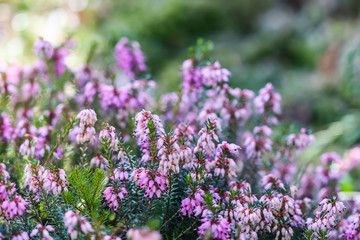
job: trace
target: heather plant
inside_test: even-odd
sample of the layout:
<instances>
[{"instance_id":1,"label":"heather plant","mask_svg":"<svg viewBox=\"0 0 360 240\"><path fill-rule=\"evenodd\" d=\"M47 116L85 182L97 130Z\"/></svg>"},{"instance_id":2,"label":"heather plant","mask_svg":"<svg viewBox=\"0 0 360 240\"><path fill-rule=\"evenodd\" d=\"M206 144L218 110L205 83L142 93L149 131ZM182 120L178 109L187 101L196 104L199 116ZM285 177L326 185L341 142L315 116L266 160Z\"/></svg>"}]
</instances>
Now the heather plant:
<instances>
[{"instance_id":1,"label":"heather plant","mask_svg":"<svg viewBox=\"0 0 360 240\"><path fill-rule=\"evenodd\" d=\"M108 69L98 70L91 64L91 50L84 66L76 71L66 64L65 60L74 44L69 40L58 48L43 39L37 40L33 49L39 58L32 66L10 66L1 70L1 98L0 139L1 143L0 186L0 239L223 239L357 239L359 234L359 203L355 201L340 201L338 197L340 179L347 171L340 156L334 152L323 153L320 166L299 164L301 152L316 140L308 129L295 130L281 126L281 97L270 82L256 93L250 90L230 87L229 80L232 74L217 61L211 63L205 59L211 44L200 43L191 50L191 58L184 61L181 67L182 82L181 90L156 97L148 90L156 85L150 79L139 43L122 38L116 46L114 55L116 63Z\"/></svg>"}]
</instances>

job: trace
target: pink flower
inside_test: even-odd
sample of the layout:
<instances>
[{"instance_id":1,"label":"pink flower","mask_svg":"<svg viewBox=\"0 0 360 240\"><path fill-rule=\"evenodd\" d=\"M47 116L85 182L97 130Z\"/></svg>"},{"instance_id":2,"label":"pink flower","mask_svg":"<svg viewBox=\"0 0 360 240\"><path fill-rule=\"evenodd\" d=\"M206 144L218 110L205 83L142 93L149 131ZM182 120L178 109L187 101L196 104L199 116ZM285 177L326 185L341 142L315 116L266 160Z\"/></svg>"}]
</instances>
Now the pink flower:
<instances>
[{"instance_id":1,"label":"pink flower","mask_svg":"<svg viewBox=\"0 0 360 240\"><path fill-rule=\"evenodd\" d=\"M13 219L16 216L22 217L23 216L23 212L26 210L26 206L28 206L28 204L20 195L16 195L12 200L6 200L2 203L1 207L4 211L5 209L5 215L4 213L5 218Z\"/></svg>"},{"instance_id":2,"label":"pink flower","mask_svg":"<svg viewBox=\"0 0 360 240\"><path fill-rule=\"evenodd\" d=\"M284 185L280 179L276 179L272 174L269 174L265 176L261 179L261 184L266 190L269 189L284 189L285 186Z\"/></svg>"},{"instance_id":3,"label":"pink flower","mask_svg":"<svg viewBox=\"0 0 360 240\"><path fill-rule=\"evenodd\" d=\"M218 145L215 158L215 165L214 176L219 176L223 178L226 172L227 177L231 179L232 178L236 177L236 172L237 166L235 162L232 158L230 158L231 154L236 154L240 147L235 145L236 144L230 144L224 141L222 143Z\"/></svg>"},{"instance_id":4,"label":"pink flower","mask_svg":"<svg viewBox=\"0 0 360 240\"><path fill-rule=\"evenodd\" d=\"M275 93L273 85L269 82L266 86L259 91L259 94L254 100L255 113L262 114L267 111L271 110L276 114L281 114L281 98L280 94L276 93Z\"/></svg>"},{"instance_id":5,"label":"pink flower","mask_svg":"<svg viewBox=\"0 0 360 240\"><path fill-rule=\"evenodd\" d=\"M64 170L62 169L56 169L54 170L46 170L43 175L43 186L46 191L55 195L59 195L62 191L66 191L68 190L66 186L67 186L68 182L66 179L66 174Z\"/></svg>"},{"instance_id":6,"label":"pink flower","mask_svg":"<svg viewBox=\"0 0 360 240\"><path fill-rule=\"evenodd\" d=\"M204 235L206 236L211 234L214 240L215 239L228 239L230 238L229 234L231 231L230 226L229 228L229 223L226 219L221 216L218 218L220 219L214 220L206 218L201 219L202 225L198 228L198 232L200 235Z\"/></svg>"},{"instance_id":7,"label":"pink flower","mask_svg":"<svg viewBox=\"0 0 360 240\"><path fill-rule=\"evenodd\" d=\"M358 167L360 164L360 147L356 147L354 148L353 148L348 151L346 151L344 156L343 160L338 163L339 166L342 171L348 171Z\"/></svg>"},{"instance_id":8,"label":"pink flower","mask_svg":"<svg viewBox=\"0 0 360 240\"><path fill-rule=\"evenodd\" d=\"M333 152L327 152L329 153L325 153L320 156L320 160L323 165L329 165L333 163L337 163L341 161L341 158L337 153Z\"/></svg>"},{"instance_id":9,"label":"pink flower","mask_svg":"<svg viewBox=\"0 0 360 240\"><path fill-rule=\"evenodd\" d=\"M118 151L119 147L118 148L119 142L119 140L116 135L116 131L114 127L110 126L107 126L106 128L102 130L99 134L99 139L101 143L105 144L105 137L111 148L114 151Z\"/></svg>"},{"instance_id":10,"label":"pink flower","mask_svg":"<svg viewBox=\"0 0 360 240\"><path fill-rule=\"evenodd\" d=\"M272 135L272 131L271 128L270 128L267 126L259 126L255 127L253 131L254 133L255 134L263 136L270 136Z\"/></svg>"},{"instance_id":11,"label":"pink flower","mask_svg":"<svg viewBox=\"0 0 360 240\"><path fill-rule=\"evenodd\" d=\"M65 58L70 54L69 50L63 47L62 47L55 49L52 59L54 62L55 72L55 76L58 78L65 72L66 68L65 62Z\"/></svg>"},{"instance_id":12,"label":"pink flower","mask_svg":"<svg viewBox=\"0 0 360 240\"><path fill-rule=\"evenodd\" d=\"M266 126L261 126L263 127L256 127L254 128L254 132L255 136L254 136L249 133L245 135L244 145L243 146L245 150L248 159L254 157L258 158L263 154L272 150L272 141L268 138L272 133L271 129Z\"/></svg>"},{"instance_id":13,"label":"pink flower","mask_svg":"<svg viewBox=\"0 0 360 240\"><path fill-rule=\"evenodd\" d=\"M111 208L115 211L117 211L118 205L118 201L117 199L123 200L124 199L124 195L128 194L128 193L124 187L118 188L119 189L115 189L112 187L107 187L103 193L106 201L108 202L110 208Z\"/></svg>"},{"instance_id":14,"label":"pink flower","mask_svg":"<svg viewBox=\"0 0 360 240\"><path fill-rule=\"evenodd\" d=\"M194 129L192 126L188 126L182 123L181 123L175 128L174 132L174 136L175 135L178 141L180 141L184 139L189 141L184 142L186 143L185 144L193 141L195 133Z\"/></svg>"},{"instance_id":15,"label":"pink flower","mask_svg":"<svg viewBox=\"0 0 360 240\"><path fill-rule=\"evenodd\" d=\"M315 232L315 236L320 236L319 231L320 230L324 231L329 230L333 228L337 225L338 219L345 210L346 209L343 203L339 202L334 199L330 199L324 198L320 203L315 215L315 219L309 218L308 218L306 222L308 229L312 230Z\"/></svg>"},{"instance_id":16,"label":"pink flower","mask_svg":"<svg viewBox=\"0 0 360 240\"><path fill-rule=\"evenodd\" d=\"M21 232L19 233L18 233L12 237L12 240L30 240L29 236L27 232ZM0 238L1 240L1 235Z\"/></svg>"},{"instance_id":17,"label":"pink flower","mask_svg":"<svg viewBox=\"0 0 360 240\"><path fill-rule=\"evenodd\" d=\"M7 173L5 164L1 163L0 164L0 180L2 179L4 180L10 178L10 176L8 172Z\"/></svg>"},{"instance_id":18,"label":"pink flower","mask_svg":"<svg viewBox=\"0 0 360 240\"><path fill-rule=\"evenodd\" d=\"M195 150L196 152L196 149L201 149L201 148L205 149L205 150L208 155L212 155L214 152L216 147L215 143L219 143L219 138L216 133L217 127L217 123L214 121L210 121L209 119L209 124L206 128L202 128L199 133L199 138L197 143L197 147Z\"/></svg>"},{"instance_id":19,"label":"pink flower","mask_svg":"<svg viewBox=\"0 0 360 240\"><path fill-rule=\"evenodd\" d=\"M91 167L95 166L95 167L105 170L105 171L108 170L107 164L108 166L108 160L101 155L100 154L96 156L91 159L90 164Z\"/></svg>"},{"instance_id":20,"label":"pink flower","mask_svg":"<svg viewBox=\"0 0 360 240\"><path fill-rule=\"evenodd\" d=\"M139 145L141 145L148 140L148 135L149 131L148 127L149 121L153 122L153 123L156 128L156 132L158 136L162 135L164 133L164 129L163 125L161 121L157 115L153 115L150 111L143 110L137 114L136 115L134 119L135 119L135 121L136 127L134 131L134 135L137 139L138 146Z\"/></svg>"},{"instance_id":21,"label":"pink flower","mask_svg":"<svg viewBox=\"0 0 360 240\"><path fill-rule=\"evenodd\" d=\"M40 87L38 83L36 82L31 82L24 84L21 89L21 90L23 93L23 97L25 101L29 101L30 98L36 98L40 90Z\"/></svg>"},{"instance_id":22,"label":"pink flower","mask_svg":"<svg viewBox=\"0 0 360 240\"><path fill-rule=\"evenodd\" d=\"M166 173L170 171L172 171L176 173L179 173L180 169L180 156L181 158L180 151L181 151L179 146L177 143L175 136L167 134L163 136L162 136L160 141L163 141L164 143L162 147L158 152L158 155L160 159L159 165L159 169Z\"/></svg>"},{"instance_id":23,"label":"pink flower","mask_svg":"<svg viewBox=\"0 0 360 240\"><path fill-rule=\"evenodd\" d=\"M127 233L127 235L128 239L133 240L161 240L162 238L161 234L157 231L150 231L152 230L145 228L139 229L131 228Z\"/></svg>"},{"instance_id":24,"label":"pink flower","mask_svg":"<svg viewBox=\"0 0 360 240\"><path fill-rule=\"evenodd\" d=\"M80 128L84 128L87 125L91 125L91 126L95 125L96 121L97 121L97 117L95 112L91 109L84 109L78 114L76 118L80 120Z\"/></svg>"},{"instance_id":25,"label":"pink flower","mask_svg":"<svg viewBox=\"0 0 360 240\"><path fill-rule=\"evenodd\" d=\"M67 233L70 234L71 239L76 239L78 235L78 231L83 232L81 233L86 234L94 232L94 230L91 225L84 217L80 216L79 216L75 213L72 211L70 210L66 212L64 216L64 221L65 225L67 228Z\"/></svg>"},{"instance_id":26,"label":"pink flower","mask_svg":"<svg viewBox=\"0 0 360 240\"><path fill-rule=\"evenodd\" d=\"M26 179L25 184L29 187L29 191L37 192L39 191L39 187L42 187L43 181L43 175L45 171L44 167L40 165L32 165L30 164L25 167Z\"/></svg>"},{"instance_id":27,"label":"pink flower","mask_svg":"<svg viewBox=\"0 0 360 240\"><path fill-rule=\"evenodd\" d=\"M92 236L91 240L92 238L92 240L95 239L110 240L122 240L120 239L122 238L109 235L105 235L107 234L105 232L101 232L96 235L97 236Z\"/></svg>"},{"instance_id":28,"label":"pink flower","mask_svg":"<svg viewBox=\"0 0 360 240\"><path fill-rule=\"evenodd\" d=\"M33 158L35 157L36 149L35 147L37 143L37 139L35 138L34 137L32 142L31 144L29 139L26 139L24 143L20 146L19 151L21 155L26 155L31 158Z\"/></svg>"},{"instance_id":29,"label":"pink flower","mask_svg":"<svg viewBox=\"0 0 360 240\"><path fill-rule=\"evenodd\" d=\"M311 145L315 140L315 139L314 135L310 134L308 134L306 129L304 128L303 127L300 131L300 134L293 134L289 135L287 139L288 145L293 146L299 151L300 151Z\"/></svg>"},{"instance_id":30,"label":"pink flower","mask_svg":"<svg viewBox=\"0 0 360 240\"><path fill-rule=\"evenodd\" d=\"M53 240L53 237L50 236L49 232L52 232L56 230L50 225L44 226L40 224L38 224L32 231L30 235L30 237L34 237L35 236L40 232L41 232L42 240Z\"/></svg>"},{"instance_id":31,"label":"pink flower","mask_svg":"<svg viewBox=\"0 0 360 240\"><path fill-rule=\"evenodd\" d=\"M145 57L143 53L140 49L140 46L138 42L131 42L126 38L124 37L120 39L120 41L116 44L115 49L115 56L117 63L118 66L124 71L127 76L133 79L135 78L137 74L146 70L147 68L145 64Z\"/></svg>"},{"instance_id":32,"label":"pink flower","mask_svg":"<svg viewBox=\"0 0 360 240\"><path fill-rule=\"evenodd\" d=\"M228 70L224 68L221 68L221 66L219 62L217 60L214 64L202 68L202 81L204 85L209 86L215 86L222 83L228 82L228 79L231 74L232 73Z\"/></svg>"},{"instance_id":33,"label":"pink flower","mask_svg":"<svg viewBox=\"0 0 360 240\"><path fill-rule=\"evenodd\" d=\"M345 225L344 230L345 231L344 236L348 240L359 239L360 237L360 215L358 214L352 214L354 215L350 215L345 221Z\"/></svg>"},{"instance_id":34,"label":"pink flower","mask_svg":"<svg viewBox=\"0 0 360 240\"><path fill-rule=\"evenodd\" d=\"M0 182L0 201L3 200L7 200L9 197L10 196L14 194L16 190L15 188L15 184L10 182L11 181L7 181L4 183Z\"/></svg>"},{"instance_id":35,"label":"pink flower","mask_svg":"<svg viewBox=\"0 0 360 240\"><path fill-rule=\"evenodd\" d=\"M143 155L141 160L142 162L146 162L150 160L150 134L149 123L153 123L152 124L154 128L153 130L155 135L155 139L157 142L157 148L161 148L163 144L163 142L160 137L165 133L164 129L161 121L157 115L153 115L148 111L142 110L142 111L135 115L135 122L136 126L134 131L134 135L137 139L137 144L142 147L141 148Z\"/></svg>"},{"instance_id":36,"label":"pink flower","mask_svg":"<svg viewBox=\"0 0 360 240\"><path fill-rule=\"evenodd\" d=\"M128 172L123 169L118 168L117 167L114 171L115 180L126 181L128 180L129 176Z\"/></svg>"},{"instance_id":37,"label":"pink flower","mask_svg":"<svg viewBox=\"0 0 360 240\"><path fill-rule=\"evenodd\" d=\"M11 120L6 113L1 113L0 116L0 135L2 140L6 143L10 141L10 140L14 138L13 134L14 130L12 126L12 124Z\"/></svg>"},{"instance_id":38,"label":"pink flower","mask_svg":"<svg viewBox=\"0 0 360 240\"><path fill-rule=\"evenodd\" d=\"M83 144L90 141L92 144L95 140L95 130L94 126L96 121L97 121L96 113L91 109L86 109L84 110L83 110L78 114L76 118L80 120L80 129L78 134L76 138L78 144Z\"/></svg>"},{"instance_id":39,"label":"pink flower","mask_svg":"<svg viewBox=\"0 0 360 240\"><path fill-rule=\"evenodd\" d=\"M187 215L190 217L193 213L195 209L195 208L201 206L204 202L203 196L205 195L204 191L200 189L194 193L190 195L186 198L182 200L181 205L181 212L183 215Z\"/></svg>"},{"instance_id":40,"label":"pink flower","mask_svg":"<svg viewBox=\"0 0 360 240\"><path fill-rule=\"evenodd\" d=\"M42 58L49 59L53 56L54 52L54 48L52 47L51 43L40 38L35 43L33 47L33 51L39 56Z\"/></svg>"},{"instance_id":41,"label":"pink flower","mask_svg":"<svg viewBox=\"0 0 360 240\"><path fill-rule=\"evenodd\" d=\"M137 185L142 189L146 189L144 197L147 197L152 198L155 194L159 199L161 196L161 192L165 192L166 190L166 184L165 177L164 173L157 171L155 171L151 172L150 170L142 169L137 169L132 172L131 177L131 178L135 183Z\"/></svg>"}]
</instances>

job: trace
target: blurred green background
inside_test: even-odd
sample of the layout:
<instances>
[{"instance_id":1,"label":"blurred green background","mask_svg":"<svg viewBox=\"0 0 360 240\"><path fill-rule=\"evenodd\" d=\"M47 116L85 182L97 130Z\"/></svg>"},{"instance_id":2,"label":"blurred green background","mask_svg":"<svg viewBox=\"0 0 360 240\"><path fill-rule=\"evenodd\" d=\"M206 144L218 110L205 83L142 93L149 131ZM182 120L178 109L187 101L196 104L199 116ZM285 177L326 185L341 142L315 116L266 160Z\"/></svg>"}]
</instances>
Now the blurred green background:
<instances>
[{"instance_id":1,"label":"blurred green background","mask_svg":"<svg viewBox=\"0 0 360 240\"><path fill-rule=\"evenodd\" d=\"M283 119L313 129L318 137L317 144L310 156L326 150L336 150L341 153L360 142L360 35L359 20L360 0L240 0L236 1L212 0L54 0L9 0L0 2L0 64L30 63L35 59L30 49L34 41L41 36L55 44L60 44L70 35L77 43L72 56L67 59L69 66L75 69L83 62L92 43L97 42L97 48L94 63L99 69L114 62L112 50L118 40L123 36L139 41L147 57L147 62L154 80L158 82L158 92L177 90L181 81L180 72L180 63L189 56L187 49L196 43L197 38L213 41L214 49L209 56L211 60L218 60L233 73L231 85L256 91L268 82L272 82L283 97L284 114Z\"/></svg>"}]
</instances>

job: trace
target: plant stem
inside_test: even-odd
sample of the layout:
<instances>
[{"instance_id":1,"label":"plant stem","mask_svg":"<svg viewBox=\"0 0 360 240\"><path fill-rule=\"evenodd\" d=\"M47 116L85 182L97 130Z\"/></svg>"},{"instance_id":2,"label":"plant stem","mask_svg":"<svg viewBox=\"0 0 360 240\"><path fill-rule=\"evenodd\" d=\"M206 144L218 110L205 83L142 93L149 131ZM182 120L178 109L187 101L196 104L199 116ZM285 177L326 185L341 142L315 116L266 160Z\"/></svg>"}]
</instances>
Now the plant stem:
<instances>
[{"instance_id":1,"label":"plant stem","mask_svg":"<svg viewBox=\"0 0 360 240\"><path fill-rule=\"evenodd\" d=\"M162 225L160 228L161 229L162 228L174 218L180 211L180 209L172 216L164 223Z\"/></svg>"},{"instance_id":2,"label":"plant stem","mask_svg":"<svg viewBox=\"0 0 360 240\"><path fill-rule=\"evenodd\" d=\"M40 224L41 223L42 225L42 222L40 217L38 213L36 207L35 209L35 204L32 197L31 198L31 194L30 193L29 197L31 201L33 208L33 209L36 214L37 218Z\"/></svg>"},{"instance_id":3,"label":"plant stem","mask_svg":"<svg viewBox=\"0 0 360 240\"><path fill-rule=\"evenodd\" d=\"M132 160L131 159L130 155L124 145L119 141L119 144L121 148L122 148L126 155L130 164L130 167L133 168Z\"/></svg>"},{"instance_id":4,"label":"plant stem","mask_svg":"<svg viewBox=\"0 0 360 240\"><path fill-rule=\"evenodd\" d=\"M66 128L65 131L63 135L59 137L59 139L51 149L51 150L44 164L44 168L50 160L53 154L59 145L61 141L62 143L64 140L68 135L71 128L72 128L75 121L75 119L72 119L69 124Z\"/></svg>"},{"instance_id":5,"label":"plant stem","mask_svg":"<svg viewBox=\"0 0 360 240\"><path fill-rule=\"evenodd\" d=\"M83 185L81 185L80 191L81 191L84 198L86 205L87 210L88 208L89 214L90 216L91 214L91 210L90 205L87 198L86 197L85 190ZM75 171L78 182L81 183L78 175L78 171L76 167L75 170Z\"/></svg>"},{"instance_id":6,"label":"plant stem","mask_svg":"<svg viewBox=\"0 0 360 240\"><path fill-rule=\"evenodd\" d=\"M82 146L81 161L81 167L85 166L84 165L85 157L85 143L83 143Z\"/></svg>"},{"instance_id":7,"label":"plant stem","mask_svg":"<svg viewBox=\"0 0 360 240\"><path fill-rule=\"evenodd\" d=\"M175 238L173 239L175 240L179 239L181 237L187 232L193 228L193 226L198 222L196 221L200 218L197 218L189 228L188 228Z\"/></svg>"},{"instance_id":8,"label":"plant stem","mask_svg":"<svg viewBox=\"0 0 360 240\"><path fill-rule=\"evenodd\" d=\"M151 198L148 205L147 210L143 213L145 214L146 212L146 215L145 215L143 223L145 224L147 221L149 214L152 203L152 198Z\"/></svg>"},{"instance_id":9,"label":"plant stem","mask_svg":"<svg viewBox=\"0 0 360 240\"><path fill-rule=\"evenodd\" d=\"M122 213L123 214L126 227L126 230L129 230L129 226L125 212L123 208L123 205L120 199L120 206Z\"/></svg>"},{"instance_id":10,"label":"plant stem","mask_svg":"<svg viewBox=\"0 0 360 240\"><path fill-rule=\"evenodd\" d=\"M168 212L170 203L171 196L172 186L172 172L170 169L169 178L169 188L168 197L167 201L165 214L164 216L163 223L165 222L165 218Z\"/></svg>"},{"instance_id":11,"label":"plant stem","mask_svg":"<svg viewBox=\"0 0 360 240\"><path fill-rule=\"evenodd\" d=\"M61 194L62 198L68 203L71 205L76 209L85 215L87 214L83 211L83 210L79 208L74 204L70 201L69 200L66 196L65 198L65 195Z\"/></svg>"}]
</instances>

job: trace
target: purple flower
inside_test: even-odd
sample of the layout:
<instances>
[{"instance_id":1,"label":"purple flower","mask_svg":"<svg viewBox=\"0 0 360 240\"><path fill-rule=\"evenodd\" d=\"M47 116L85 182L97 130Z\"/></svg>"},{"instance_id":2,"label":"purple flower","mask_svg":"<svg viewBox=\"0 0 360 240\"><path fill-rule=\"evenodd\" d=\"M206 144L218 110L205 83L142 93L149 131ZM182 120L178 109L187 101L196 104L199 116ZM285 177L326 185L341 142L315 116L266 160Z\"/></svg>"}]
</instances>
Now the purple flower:
<instances>
[{"instance_id":1,"label":"purple flower","mask_svg":"<svg viewBox=\"0 0 360 240\"><path fill-rule=\"evenodd\" d=\"M53 240L53 238L51 237L49 232L51 232L55 231L54 227L53 227L50 225L43 226L42 224L38 224L31 232L30 237L32 237L36 236L40 231L42 238L40 239L45 240Z\"/></svg>"},{"instance_id":2,"label":"purple flower","mask_svg":"<svg viewBox=\"0 0 360 240\"><path fill-rule=\"evenodd\" d=\"M126 38L124 37L120 39L120 41L116 44L115 49L115 57L117 64L125 73L129 78L134 79L135 79L136 75L141 72L146 71L147 68L145 64L145 57L143 53L140 49L140 46L138 42L131 42Z\"/></svg>"},{"instance_id":3,"label":"purple flower","mask_svg":"<svg viewBox=\"0 0 360 240\"><path fill-rule=\"evenodd\" d=\"M207 218L203 218L200 220L202 223L198 228L198 233L201 235L210 236L210 235L215 239L228 239L230 238L229 233L231 230L229 226L229 222L227 220L220 216L218 220L214 220Z\"/></svg>"},{"instance_id":4,"label":"purple flower","mask_svg":"<svg viewBox=\"0 0 360 240\"><path fill-rule=\"evenodd\" d=\"M111 208L115 211L117 211L118 205L118 201L117 199L123 200L124 199L124 195L128 194L128 193L124 187L118 188L119 189L115 189L112 187L107 187L103 193L104 195L105 200L108 202L110 208Z\"/></svg>"},{"instance_id":5,"label":"purple flower","mask_svg":"<svg viewBox=\"0 0 360 240\"><path fill-rule=\"evenodd\" d=\"M5 212L4 217L7 218L12 219L16 216L22 217L23 216L23 212L26 210L26 206L29 204L19 195L15 195L13 199L11 200L6 200L2 203L1 207Z\"/></svg>"},{"instance_id":6,"label":"purple flower","mask_svg":"<svg viewBox=\"0 0 360 240\"><path fill-rule=\"evenodd\" d=\"M108 166L108 160L101 155L96 155L98 156L93 157L90 162L90 166L92 167L94 166L101 169L106 170L108 170L107 164Z\"/></svg>"},{"instance_id":7,"label":"purple flower","mask_svg":"<svg viewBox=\"0 0 360 240\"><path fill-rule=\"evenodd\" d=\"M144 197L148 197L151 198L155 195L159 198L161 198L161 193L166 191L166 184L165 177L164 173L157 171L152 171L144 169L137 169L132 172L131 176L131 180L133 180L137 186L138 186L142 189L145 189L145 193Z\"/></svg>"},{"instance_id":8,"label":"purple flower","mask_svg":"<svg viewBox=\"0 0 360 240\"><path fill-rule=\"evenodd\" d=\"M35 43L33 47L33 51L40 57L46 59L51 59L54 53L54 49L50 42L44 40L40 38Z\"/></svg>"},{"instance_id":9,"label":"purple flower","mask_svg":"<svg viewBox=\"0 0 360 240\"><path fill-rule=\"evenodd\" d=\"M82 216L77 215L77 214L70 210L65 213L64 218L65 227L67 228L67 233L70 234L71 239L76 239L79 231L83 233L84 234L86 234L94 232L94 230L89 222Z\"/></svg>"}]
</instances>

